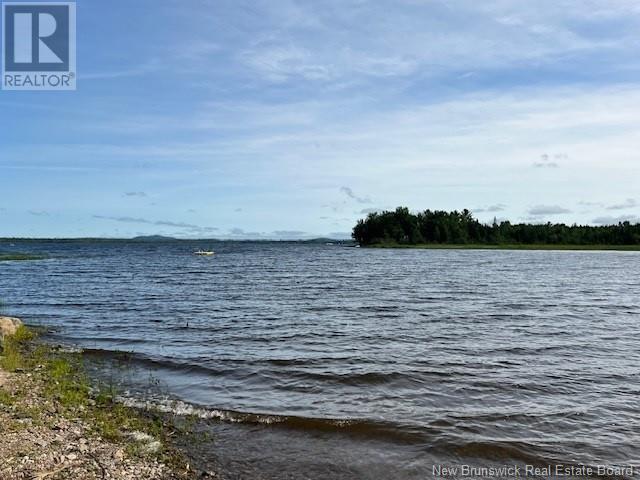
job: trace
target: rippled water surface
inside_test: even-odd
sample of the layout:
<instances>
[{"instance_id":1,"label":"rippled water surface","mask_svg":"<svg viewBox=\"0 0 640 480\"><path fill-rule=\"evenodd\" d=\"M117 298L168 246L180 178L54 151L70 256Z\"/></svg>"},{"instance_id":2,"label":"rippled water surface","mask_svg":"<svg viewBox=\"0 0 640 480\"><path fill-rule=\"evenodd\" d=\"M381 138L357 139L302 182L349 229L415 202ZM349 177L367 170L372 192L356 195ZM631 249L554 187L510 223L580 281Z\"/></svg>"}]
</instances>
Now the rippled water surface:
<instances>
[{"instance_id":1,"label":"rippled water surface","mask_svg":"<svg viewBox=\"0 0 640 480\"><path fill-rule=\"evenodd\" d=\"M591 252L355 249L337 246L282 243L215 243L216 257L202 258L191 254L200 244L188 242L135 243L18 243L16 250L49 252L50 260L0 263L0 298L5 300L4 310L34 323L54 327L53 339L90 348L94 355L109 356L114 351L132 352L133 362L161 379L169 396L183 400L186 408L195 408L216 432L216 441L201 452L235 478L430 478L434 463L507 464L541 463L640 465L640 343L640 254L633 252Z\"/></svg>"}]
</instances>

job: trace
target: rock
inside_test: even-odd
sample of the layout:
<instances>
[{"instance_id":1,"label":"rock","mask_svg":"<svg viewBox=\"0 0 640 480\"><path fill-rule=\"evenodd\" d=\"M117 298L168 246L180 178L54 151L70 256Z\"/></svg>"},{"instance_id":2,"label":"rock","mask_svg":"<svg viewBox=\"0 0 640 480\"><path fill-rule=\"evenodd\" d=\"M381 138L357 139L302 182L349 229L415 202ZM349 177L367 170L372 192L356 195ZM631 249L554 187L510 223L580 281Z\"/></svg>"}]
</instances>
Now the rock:
<instances>
[{"instance_id":1,"label":"rock","mask_svg":"<svg viewBox=\"0 0 640 480\"><path fill-rule=\"evenodd\" d=\"M134 431L130 433L129 432L128 436L137 442L148 443L153 442L154 438L150 435L143 432L138 431Z\"/></svg>"},{"instance_id":2,"label":"rock","mask_svg":"<svg viewBox=\"0 0 640 480\"><path fill-rule=\"evenodd\" d=\"M23 325L23 323L20 319L16 318L8 317L0 317L0 338L9 335L14 335L19 327Z\"/></svg>"},{"instance_id":3,"label":"rock","mask_svg":"<svg viewBox=\"0 0 640 480\"><path fill-rule=\"evenodd\" d=\"M144 444L140 447L147 453L156 453L161 450L162 446L161 442L160 442L150 435L139 431L135 431L128 434L130 438L139 443Z\"/></svg>"},{"instance_id":4,"label":"rock","mask_svg":"<svg viewBox=\"0 0 640 480\"><path fill-rule=\"evenodd\" d=\"M48 442L45 440L41 438L35 438L34 441L35 444L43 448L47 447L48 446Z\"/></svg>"},{"instance_id":5,"label":"rock","mask_svg":"<svg viewBox=\"0 0 640 480\"><path fill-rule=\"evenodd\" d=\"M184 470L180 462L170 466L164 462L164 456L156 458L144 454L148 452L162 452L164 445L157 438L142 431L133 431L129 437L119 438L114 442L108 441L96 435L93 429L92 417L84 417L77 407L62 406L57 398L44 393L53 381L49 374L10 373L0 370L0 380L7 378L2 391L11 396L12 406L0 405L0 479L38 479L125 480L149 479L158 480L197 478ZM134 447L130 455L125 448Z\"/></svg>"},{"instance_id":6,"label":"rock","mask_svg":"<svg viewBox=\"0 0 640 480\"><path fill-rule=\"evenodd\" d=\"M162 446L161 442L156 440L148 443L144 444L143 449L146 453L156 453L160 451L162 447Z\"/></svg>"}]
</instances>

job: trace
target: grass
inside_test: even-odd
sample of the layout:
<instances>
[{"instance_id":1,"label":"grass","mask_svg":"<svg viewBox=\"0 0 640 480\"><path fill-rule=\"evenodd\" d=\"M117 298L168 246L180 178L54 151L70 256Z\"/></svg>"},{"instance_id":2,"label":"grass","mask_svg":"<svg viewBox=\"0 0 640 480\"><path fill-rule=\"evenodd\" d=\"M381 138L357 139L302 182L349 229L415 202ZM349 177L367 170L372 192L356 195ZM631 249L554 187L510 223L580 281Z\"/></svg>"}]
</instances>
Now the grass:
<instances>
[{"instance_id":1,"label":"grass","mask_svg":"<svg viewBox=\"0 0 640 480\"><path fill-rule=\"evenodd\" d=\"M41 380L43 385L42 403L55 402L57 413L69 419L80 418L90 425L93 433L108 441L121 444L129 455L149 457L153 457L164 462L177 471L186 471L186 461L183 455L171 446L171 438L179 429L167 416L124 406L116 401L117 392L113 385L97 384L92 382L86 372L81 353L63 353L53 347L36 342L37 334L26 326L20 326L15 335L4 338L0 355L0 368L11 372L24 371ZM130 434L136 431L143 432L160 441L161 447L157 452L146 449L144 444L132 440ZM19 400L0 388L0 405L19 404ZM41 421L40 408L20 412L37 422ZM189 434L185 430L179 433Z\"/></svg>"},{"instance_id":2,"label":"grass","mask_svg":"<svg viewBox=\"0 0 640 480\"><path fill-rule=\"evenodd\" d=\"M611 251L640 251L640 245L583 245L527 244L421 244L409 245L393 243L378 243L366 246L366 248L416 249L453 249L470 250L474 249L489 250L545 250L578 251L600 251L604 250Z\"/></svg>"},{"instance_id":3,"label":"grass","mask_svg":"<svg viewBox=\"0 0 640 480\"><path fill-rule=\"evenodd\" d=\"M30 342L35 338L35 334L32 330L22 324L13 336L9 336L5 337L2 343L2 356L0 359L0 367L5 370L10 372L14 372L20 369L27 367L28 363L27 359L23 356L24 345Z\"/></svg>"},{"instance_id":4,"label":"grass","mask_svg":"<svg viewBox=\"0 0 640 480\"><path fill-rule=\"evenodd\" d=\"M47 394L55 399L66 409L76 409L88 404L90 388L88 381L79 365L74 364L73 359L56 356L45 363L45 371L50 380L45 390Z\"/></svg>"},{"instance_id":5,"label":"grass","mask_svg":"<svg viewBox=\"0 0 640 480\"><path fill-rule=\"evenodd\" d=\"M48 258L44 255L33 254L23 253L0 253L0 261L19 261L40 260Z\"/></svg>"},{"instance_id":6,"label":"grass","mask_svg":"<svg viewBox=\"0 0 640 480\"><path fill-rule=\"evenodd\" d=\"M15 402L15 398L9 393L2 389L0 389L0 405L10 406L11 405Z\"/></svg>"}]
</instances>

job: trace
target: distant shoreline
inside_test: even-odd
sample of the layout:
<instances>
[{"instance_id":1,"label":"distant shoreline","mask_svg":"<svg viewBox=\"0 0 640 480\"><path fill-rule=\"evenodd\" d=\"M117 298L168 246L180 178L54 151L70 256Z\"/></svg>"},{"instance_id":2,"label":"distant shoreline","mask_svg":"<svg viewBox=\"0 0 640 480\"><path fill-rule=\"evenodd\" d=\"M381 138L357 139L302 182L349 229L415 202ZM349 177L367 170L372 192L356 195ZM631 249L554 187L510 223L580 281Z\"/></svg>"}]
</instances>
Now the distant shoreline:
<instances>
[{"instance_id":1,"label":"distant shoreline","mask_svg":"<svg viewBox=\"0 0 640 480\"><path fill-rule=\"evenodd\" d=\"M48 258L44 255L40 255L25 253L0 253L0 261L23 261L42 260Z\"/></svg>"},{"instance_id":2,"label":"distant shoreline","mask_svg":"<svg viewBox=\"0 0 640 480\"><path fill-rule=\"evenodd\" d=\"M488 244L393 244L379 243L363 246L363 248L404 249L433 249L456 250L535 250L552 251L554 250L563 251L640 251L640 245L572 245L550 244L506 244L502 245Z\"/></svg>"},{"instance_id":3,"label":"distant shoreline","mask_svg":"<svg viewBox=\"0 0 640 480\"><path fill-rule=\"evenodd\" d=\"M354 239L321 237L306 239L276 239L272 238L254 239L248 238L244 239L222 238L173 238L169 237L157 238L140 237L132 238L85 237L64 238L32 237L0 237L0 243L50 243L54 242L61 243L172 243L176 242L189 243L199 243L203 242L216 243L282 243L305 244L323 244L327 243L342 244L355 244Z\"/></svg>"}]
</instances>

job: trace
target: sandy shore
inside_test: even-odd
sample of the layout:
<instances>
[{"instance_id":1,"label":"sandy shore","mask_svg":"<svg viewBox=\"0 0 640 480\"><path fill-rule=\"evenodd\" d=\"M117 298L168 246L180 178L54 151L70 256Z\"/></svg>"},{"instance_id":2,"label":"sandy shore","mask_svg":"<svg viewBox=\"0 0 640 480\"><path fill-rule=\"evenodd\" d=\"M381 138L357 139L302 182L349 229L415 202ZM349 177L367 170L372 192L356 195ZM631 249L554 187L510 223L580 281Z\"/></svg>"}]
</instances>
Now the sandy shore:
<instances>
[{"instance_id":1,"label":"sandy shore","mask_svg":"<svg viewBox=\"0 0 640 480\"><path fill-rule=\"evenodd\" d=\"M37 479L125 479L170 479L215 478L211 472L196 472L190 467L187 458L171 446L171 437L180 434L171 424L157 418L150 418L144 413L115 404L102 394L85 387L81 373L69 359L49 348L34 345L29 336L28 341L15 342L9 337L5 337L0 364L0 480ZM16 344L22 353L16 353Z\"/></svg>"}]
</instances>

